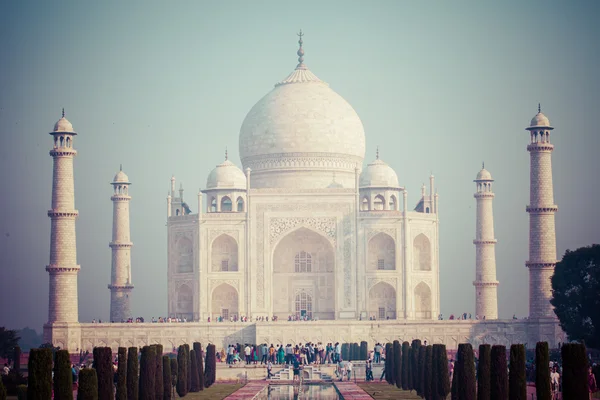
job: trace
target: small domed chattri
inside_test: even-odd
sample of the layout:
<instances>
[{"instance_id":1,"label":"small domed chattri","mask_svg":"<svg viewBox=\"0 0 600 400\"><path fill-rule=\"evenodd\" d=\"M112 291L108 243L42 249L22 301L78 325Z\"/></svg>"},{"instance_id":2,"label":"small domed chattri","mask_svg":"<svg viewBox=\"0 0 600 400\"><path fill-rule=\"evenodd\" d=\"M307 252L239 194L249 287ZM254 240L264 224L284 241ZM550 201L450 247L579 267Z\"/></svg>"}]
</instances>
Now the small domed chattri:
<instances>
[{"instance_id":1,"label":"small domed chattri","mask_svg":"<svg viewBox=\"0 0 600 400\"><path fill-rule=\"evenodd\" d=\"M548 118L541 112L541 106L538 102L538 112L532 119L528 128L528 130L539 128L553 129L550 124L550 122Z\"/></svg>"},{"instance_id":2,"label":"small domed chattri","mask_svg":"<svg viewBox=\"0 0 600 400\"><path fill-rule=\"evenodd\" d=\"M71 123L65 118L65 111L63 107L62 112L62 117L55 123L54 127L53 132L57 132L74 133L73 127Z\"/></svg>"}]
</instances>

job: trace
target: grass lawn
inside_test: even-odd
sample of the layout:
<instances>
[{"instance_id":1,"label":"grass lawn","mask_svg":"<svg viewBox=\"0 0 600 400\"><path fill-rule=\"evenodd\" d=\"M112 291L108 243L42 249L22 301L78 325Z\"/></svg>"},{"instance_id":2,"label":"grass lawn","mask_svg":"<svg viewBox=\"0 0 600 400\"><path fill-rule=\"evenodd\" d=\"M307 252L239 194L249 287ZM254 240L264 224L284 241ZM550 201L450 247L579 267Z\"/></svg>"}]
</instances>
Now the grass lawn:
<instances>
[{"instance_id":1,"label":"grass lawn","mask_svg":"<svg viewBox=\"0 0 600 400\"><path fill-rule=\"evenodd\" d=\"M410 392L401 390L394 386L390 385L386 383L358 383L358 386L362 388L362 389L376 400L399 399L413 400L417 400L422 399L417 396L415 391Z\"/></svg>"},{"instance_id":2,"label":"grass lawn","mask_svg":"<svg viewBox=\"0 0 600 400\"><path fill-rule=\"evenodd\" d=\"M211 387L199 392L193 393L188 393L184 398L187 400L196 400L205 399L218 400L223 399L237 390L244 386L243 384L233 383L214 383ZM181 398L177 394L175 398Z\"/></svg>"}]
</instances>

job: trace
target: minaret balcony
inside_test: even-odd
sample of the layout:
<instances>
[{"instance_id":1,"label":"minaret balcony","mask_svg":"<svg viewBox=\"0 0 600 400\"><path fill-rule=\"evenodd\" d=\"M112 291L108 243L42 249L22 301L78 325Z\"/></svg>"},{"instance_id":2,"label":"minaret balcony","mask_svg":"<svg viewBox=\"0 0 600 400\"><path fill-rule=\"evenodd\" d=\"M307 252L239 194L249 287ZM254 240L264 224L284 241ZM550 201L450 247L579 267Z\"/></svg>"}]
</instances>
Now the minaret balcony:
<instances>
[{"instance_id":1,"label":"minaret balcony","mask_svg":"<svg viewBox=\"0 0 600 400\"><path fill-rule=\"evenodd\" d=\"M539 207L533 207L529 205L527 206L526 207L526 212L531 213L553 213L558 211L558 207L555 205Z\"/></svg>"},{"instance_id":2,"label":"minaret balcony","mask_svg":"<svg viewBox=\"0 0 600 400\"><path fill-rule=\"evenodd\" d=\"M528 268L533 269L554 269L558 261L557 259L557 262L535 262L527 261L525 264Z\"/></svg>"},{"instance_id":3,"label":"minaret balcony","mask_svg":"<svg viewBox=\"0 0 600 400\"><path fill-rule=\"evenodd\" d=\"M549 152L553 151L554 147L552 144L545 142L540 142L536 143L532 143L527 146L527 150L531 152L541 152L545 151Z\"/></svg>"},{"instance_id":4,"label":"minaret balcony","mask_svg":"<svg viewBox=\"0 0 600 400\"><path fill-rule=\"evenodd\" d=\"M74 265L66 267L67 266L62 266L55 264L51 264L46 266L46 271L50 273L72 272L79 272L80 268L80 266L78 265Z\"/></svg>"},{"instance_id":5,"label":"minaret balcony","mask_svg":"<svg viewBox=\"0 0 600 400\"><path fill-rule=\"evenodd\" d=\"M122 200L127 201L131 200L131 196L126 195L122 194L116 194L112 196L111 195L111 200L114 201Z\"/></svg>"},{"instance_id":6,"label":"minaret balcony","mask_svg":"<svg viewBox=\"0 0 600 400\"><path fill-rule=\"evenodd\" d=\"M54 209L52 210L48 210L47 215L52 218L57 218L55 217L62 218L75 218L79 215L77 210L67 211L63 211Z\"/></svg>"},{"instance_id":7,"label":"minaret balcony","mask_svg":"<svg viewBox=\"0 0 600 400\"><path fill-rule=\"evenodd\" d=\"M126 248L130 248L134 245L133 244L132 242L110 242L109 245L112 249Z\"/></svg>"},{"instance_id":8,"label":"minaret balcony","mask_svg":"<svg viewBox=\"0 0 600 400\"><path fill-rule=\"evenodd\" d=\"M77 151L71 148L62 147L58 147L53 149L49 152L50 156L54 157L69 156L75 156L77 155Z\"/></svg>"},{"instance_id":9,"label":"minaret balcony","mask_svg":"<svg viewBox=\"0 0 600 400\"><path fill-rule=\"evenodd\" d=\"M481 244L487 245L492 244L496 244L498 240L494 239L474 239L472 243L476 245Z\"/></svg>"},{"instance_id":10,"label":"minaret balcony","mask_svg":"<svg viewBox=\"0 0 600 400\"><path fill-rule=\"evenodd\" d=\"M476 199L483 198L494 198L495 196L496 195L492 192L478 192L474 194L474 196Z\"/></svg>"},{"instance_id":11,"label":"minaret balcony","mask_svg":"<svg viewBox=\"0 0 600 400\"><path fill-rule=\"evenodd\" d=\"M133 284L129 284L119 285L117 284L113 285L109 284L108 287L108 289L114 289L129 290L134 288L134 286Z\"/></svg>"},{"instance_id":12,"label":"minaret balcony","mask_svg":"<svg viewBox=\"0 0 600 400\"><path fill-rule=\"evenodd\" d=\"M473 281L473 285L479 287L495 287L499 286L499 281Z\"/></svg>"}]
</instances>

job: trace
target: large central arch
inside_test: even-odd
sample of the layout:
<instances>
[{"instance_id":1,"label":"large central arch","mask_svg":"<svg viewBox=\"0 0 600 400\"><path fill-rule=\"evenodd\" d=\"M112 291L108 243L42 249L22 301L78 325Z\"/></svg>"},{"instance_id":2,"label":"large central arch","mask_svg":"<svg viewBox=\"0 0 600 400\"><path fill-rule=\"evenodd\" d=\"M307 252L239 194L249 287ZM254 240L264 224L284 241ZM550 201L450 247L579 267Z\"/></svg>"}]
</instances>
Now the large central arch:
<instances>
[{"instance_id":1,"label":"large central arch","mask_svg":"<svg viewBox=\"0 0 600 400\"><path fill-rule=\"evenodd\" d=\"M273 314L285 320L290 315L305 316L322 320L335 318L335 277L334 273L335 259L335 251L330 241L321 234L307 228L301 227L287 234L275 247L272 260L273 272L272 288ZM301 297L310 299L310 313L306 308L296 307L296 300Z\"/></svg>"},{"instance_id":2,"label":"large central arch","mask_svg":"<svg viewBox=\"0 0 600 400\"><path fill-rule=\"evenodd\" d=\"M396 319L396 291L390 284L383 282L379 282L370 289L369 294L369 311L368 309L369 316L379 320L386 319Z\"/></svg>"}]
</instances>

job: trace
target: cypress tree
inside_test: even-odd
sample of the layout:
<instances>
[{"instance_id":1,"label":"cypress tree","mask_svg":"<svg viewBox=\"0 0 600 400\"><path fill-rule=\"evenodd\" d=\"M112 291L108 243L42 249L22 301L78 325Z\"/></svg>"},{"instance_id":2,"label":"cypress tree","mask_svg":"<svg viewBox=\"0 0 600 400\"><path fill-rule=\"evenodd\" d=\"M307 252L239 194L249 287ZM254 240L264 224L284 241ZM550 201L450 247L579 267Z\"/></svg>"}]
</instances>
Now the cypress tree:
<instances>
[{"instance_id":1,"label":"cypress tree","mask_svg":"<svg viewBox=\"0 0 600 400\"><path fill-rule=\"evenodd\" d=\"M494 345L491 349L491 361L490 376L491 400L508 400L508 382L507 371L506 350L505 346L499 345Z\"/></svg>"},{"instance_id":2,"label":"cypress tree","mask_svg":"<svg viewBox=\"0 0 600 400\"><path fill-rule=\"evenodd\" d=\"M411 354L411 358L412 362L411 366L412 384L412 388L418 392L419 392L419 369L418 365L419 359L419 349L421 346L421 342L418 338L412 341L411 346L412 351Z\"/></svg>"},{"instance_id":3,"label":"cypress tree","mask_svg":"<svg viewBox=\"0 0 600 400\"><path fill-rule=\"evenodd\" d=\"M402 371L403 373L402 356L403 354L400 342L396 339L393 343L393 348L394 360L393 365L394 369L393 374L394 372L394 381L398 389L402 388L403 380Z\"/></svg>"},{"instance_id":4,"label":"cypress tree","mask_svg":"<svg viewBox=\"0 0 600 400\"><path fill-rule=\"evenodd\" d=\"M535 363L535 367L536 379L535 383L536 389L536 396L537 400L551 400L551 387L549 361L550 363L549 354L549 347L547 342L539 342L536 344Z\"/></svg>"},{"instance_id":5,"label":"cypress tree","mask_svg":"<svg viewBox=\"0 0 600 400\"><path fill-rule=\"evenodd\" d=\"M491 346L488 344L483 344L479 346L479 358L477 374L477 400L490 400L491 392L490 382L491 354Z\"/></svg>"},{"instance_id":6,"label":"cypress tree","mask_svg":"<svg viewBox=\"0 0 600 400\"><path fill-rule=\"evenodd\" d=\"M185 355L186 359L186 365L187 381L186 379L187 387L187 392L189 393L191 389L191 367L190 352L190 348L189 344L184 344Z\"/></svg>"},{"instance_id":7,"label":"cypress tree","mask_svg":"<svg viewBox=\"0 0 600 400\"><path fill-rule=\"evenodd\" d=\"M199 384L199 379L197 361L196 354L195 350L192 349L190 352L191 370L191 387L190 392L198 392L200 391Z\"/></svg>"},{"instance_id":8,"label":"cypress tree","mask_svg":"<svg viewBox=\"0 0 600 400\"><path fill-rule=\"evenodd\" d=\"M199 382L198 386L200 391L204 390L205 383L204 380L204 366L202 354L202 347L200 343L196 341L193 345L194 348L197 361L198 377Z\"/></svg>"},{"instance_id":9,"label":"cypress tree","mask_svg":"<svg viewBox=\"0 0 600 400\"><path fill-rule=\"evenodd\" d=\"M98 385L98 400L113 400L114 398L113 386L114 374L112 362L112 351L110 347L96 347L93 351L94 361L93 365L97 375Z\"/></svg>"},{"instance_id":10,"label":"cypress tree","mask_svg":"<svg viewBox=\"0 0 600 400\"><path fill-rule=\"evenodd\" d=\"M176 384L177 393L180 397L184 397L188 392L187 387L188 387L187 380L188 374L187 369L187 365L188 359L186 358L185 345L180 345L178 350L177 363L178 367L177 370L177 386Z\"/></svg>"},{"instance_id":11,"label":"cypress tree","mask_svg":"<svg viewBox=\"0 0 600 400\"><path fill-rule=\"evenodd\" d=\"M385 376L387 382L392 385L395 384L394 358L393 343L386 343L385 348L385 358L384 362Z\"/></svg>"},{"instance_id":12,"label":"cypress tree","mask_svg":"<svg viewBox=\"0 0 600 400\"><path fill-rule=\"evenodd\" d=\"M28 400L46 400L51 398L52 386L52 351L48 348L42 348L38 349L31 349L29 354L28 369L28 387L27 396Z\"/></svg>"},{"instance_id":13,"label":"cypress tree","mask_svg":"<svg viewBox=\"0 0 600 400\"><path fill-rule=\"evenodd\" d=\"M464 344L459 344L457 359L457 368L454 368L454 373L456 380L452 379L457 383L456 394L456 398L462 400L476 400L475 366L473 349L471 344L466 343ZM454 386L451 391L455 392Z\"/></svg>"},{"instance_id":14,"label":"cypress tree","mask_svg":"<svg viewBox=\"0 0 600 400\"><path fill-rule=\"evenodd\" d=\"M155 388L154 384L155 374L155 361L156 355L154 346L144 346L141 353L140 366L139 391L139 400L155 400Z\"/></svg>"},{"instance_id":15,"label":"cypress tree","mask_svg":"<svg viewBox=\"0 0 600 400\"><path fill-rule=\"evenodd\" d=\"M54 398L62 400L73 400L73 386L71 366L69 352L66 350L59 350L55 353L54 372Z\"/></svg>"},{"instance_id":16,"label":"cypress tree","mask_svg":"<svg viewBox=\"0 0 600 400\"><path fill-rule=\"evenodd\" d=\"M117 379L116 396L116 400L127 400L127 366L128 362L127 357L127 348L123 347L118 347L118 360Z\"/></svg>"},{"instance_id":17,"label":"cypress tree","mask_svg":"<svg viewBox=\"0 0 600 400\"><path fill-rule=\"evenodd\" d=\"M424 399L428 400L432 400L432 394L431 390L432 386L433 361L433 356L432 345L428 345L425 349L424 377L423 386L423 395Z\"/></svg>"},{"instance_id":18,"label":"cypress tree","mask_svg":"<svg viewBox=\"0 0 600 400\"><path fill-rule=\"evenodd\" d=\"M162 357L163 351L163 347L160 343L155 345L155 377L154 381L155 393L155 400L160 400L163 396L164 392L163 381L163 373L162 369L163 365Z\"/></svg>"},{"instance_id":19,"label":"cypress tree","mask_svg":"<svg viewBox=\"0 0 600 400\"><path fill-rule=\"evenodd\" d=\"M206 388L210 387L215 382L216 378L216 349L214 344L209 344L206 349L205 373L205 377L204 382Z\"/></svg>"},{"instance_id":20,"label":"cypress tree","mask_svg":"<svg viewBox=\"0 0 600 400\"><path fill-rule=\"evenodd\" d=\"M171 377L170 384L173 389L174 390L177 384L178 378L177 379L178 369L178 365L177 360L176 358L172 358L170 359Z\"/></svg>"},{"instance_id":21,"label":"cypress tree","mask_svg":"<svg viewBox=\"0 0 600 400\"><path fill-rule=\"evenodd\" d=\"M586 355L586 350L585 345L577 343L567 343L562 346L561 351L561 356L563 365L562 384L562 394L564 399L584 399L589 398L589 393L587 377L588 375L588 361Z\"/></svg>"},{"instance_id":22,"label":"cypress tree","mask_svg":"<svg viewBox=\"0 0 600 400\"><path fill-rule=\"evenodd\" d=\"M127 400L138 400L139 394L139 385L138 381L139 377L138 349L137 347L136 347L129 347L128 351L127 366L127 372L126 376L127 380Z\"/></svg>"},{"instance_id":23,"label":"cypress tree","mask_svg":"<svg viewBox=\"0 0 600 400\"><path fill-rule=\"evenodd\" d=\"M408 383L407 381L408 390L413 391L411 390L414 390L413 378L414 380L413 373L413 368L412 364L413 355L413 351L412 347L409 346L407 349L408 354L407 355L407 364L406 366L408 370L407 375Z\"/></svg>"},{"instance_id":24,"label":"cypress tree","mask_svg":"<svg viewBox=\"0 0 600 400\"><path fill-rule=\"evenodd\" d=\"M22 384L17 386L17 399L20 400L27 400L27 386Z\"/></svg>"},{"instance_id":25,"label":"cypress tree","mask_svg":"<svg viewBox=\"0 0 600 400\"><path fill-rule=\"evenodd\" d=\"M527 390L525 358L525 347L521 344L513 344L510 348L509 389L509 398L512 400L527 400Z\"/></svg>"},{"instance_id":26,"label":"cypress tree","mask_svg":"<svg viewBox=\"0 0 600 400\"><path fill-rule=\"evenodd\" d=\"M432 348L431 364L430 385L431 385L430 390L430 400L440 400L440 396L438 394L438 381L440 378L438 366L439 351L439 347L437 345L433 345Z\"/></svg>"},{"instance_id":27,"label":"cypress tree","mask_svg":"<svg viewBox=\"0 0 600 400\"><path fill-rule=\"evenodd\" d=\"M349 344L347 343L342 343L341 350L341 356L342 360L347 361L349 358Z\"/></svg>"},{"instance_id":28,"label":"cypress tree","mask_svg":"<svg viewBox=\"0 0 600 400\"><path fill-rule=\"evenodd\" d=\"M20 375L21 371L20 363L21 359L21 349L18 345L14 347L14 351L13 358L14 358L13 363L13 370L18 374L16 375Z\"/></svg>"},{"instance_id":29,"label":"cypress tree","mask_svg":"<svg viewBox=\"0 0 600 400\"><path fill-rule=\"evenodd\" d=\"M401 372L401 388L404 390L409 390L409 369L408 365L409 361L409 353L408 349L410 345L406 340L402 344Z\"/></svg>"},{"instance_id":30,"label":"cypress tree","mask_svg":"<svg viewBox=\"0 0 600 400\"><path fill-rule=\"evenodd\" d=\"M361 341L360 346L360 359L363 360L367 360L368 358L368 343L365 341Z\"/></svg>"},{"instance_id":31,"label":"cypress tree","mask_svg":"<svg viewBox=\"0 0 600 400\"><path fill-rule=\"evenodd\" d=\"M162 358L163 385L163 391L162 400L171 400L172 387L171 384L171 365L170 361L169 356L165 355ZM155 400L160 400L159 398Z\"/></svg>"},{"instance_id":32,"label":"cypress tree","mask_svg":"<svg viewBox=\"0 0 600 400\"><path fill-rule=\"evenodd\" d=\"M417 395L423 398L424 396L425 369L426 357L426 346L419 346L418 354L417 381L417 385L416 389L417 391Z\"/></svg>"},{"instance_id":33,"label":"cypress tree","mask_svg":"<svg viewBox=\"0 0 600 400\"><path fill-rule=\"evenodd\" d=\"M438 370L436 374L437 378L437 395L443 399L447 399L446 398L450 392L450 385L448 367L448 362L447 353L445 345L441 344L438 344L433 346L438 348L436 360L436 364L433 369Z\"/></svg>"},{"instance_id":34,"label":"cypress tree","mask_svg":"<svg viewBox=\"0 0 600 400\"><path fill-rule=\"evenodd\" d=\"M7 396L7 391L5 387L1 378L0 379L0 400L6 400Z\"/></svg>"},{"instance_id":35,"label":"cypress tree","mask_svg":"<svg viewBox=\"0 0 600 400\"><path fill-rule=\"evenodd\" d=\"M96 369L92 368L82 368L79 373L79 378L78 393L77 400L98 400L98 381L97 376Z\"/></svg>"}]
</instances>

